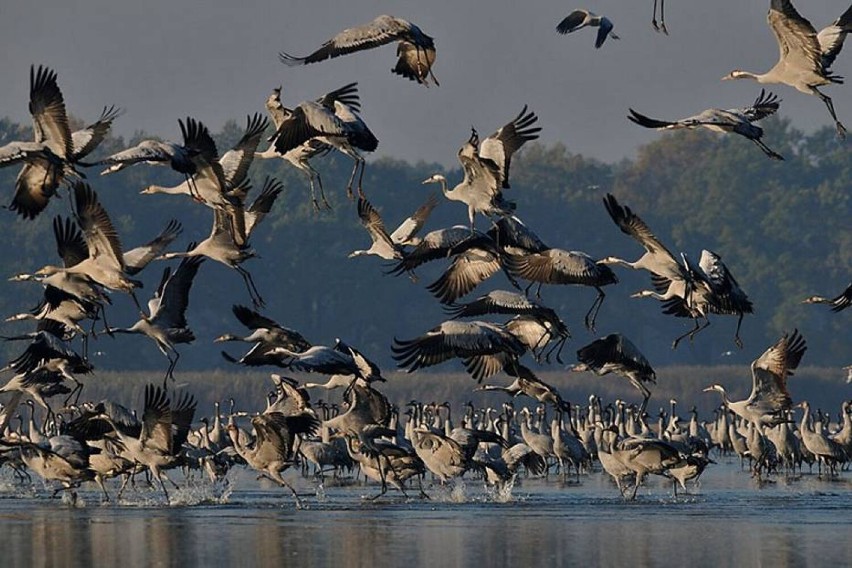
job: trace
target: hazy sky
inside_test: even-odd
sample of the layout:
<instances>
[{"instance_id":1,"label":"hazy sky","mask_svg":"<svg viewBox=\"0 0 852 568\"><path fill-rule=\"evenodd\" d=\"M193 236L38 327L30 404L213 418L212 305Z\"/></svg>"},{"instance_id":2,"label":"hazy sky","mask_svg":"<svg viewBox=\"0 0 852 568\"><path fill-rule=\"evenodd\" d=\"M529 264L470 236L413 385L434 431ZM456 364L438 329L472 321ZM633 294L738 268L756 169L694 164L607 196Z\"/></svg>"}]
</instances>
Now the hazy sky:
<instances>
[{"instance_id":1,"label":"hazy sky","mask_svg":"<svg viewBox=\"0 0 852 568\"><path fill-rule=\"evenodd\" d=\"M765 19L769 0L672 0L668 7L669 37L655 33L650 26L652 0L595 0L583 6L552 0L533 2L442 0L411 1L339 0L290 1L150 0L143 2L40 0L4 0L0 13L0 49L3 54L0 87L0 115L27 122L29 64L44 64L56 69L69 112L87 121L95 119L104 105L117 104L128 112L115 123L115 133L127 136L138 130L171 139L179 139L177 119L191 114L216 132L226 120L262 110L271 88L283 84L285 105L291 106L355 80L361 84L362 116L381 141L376 155L454 164L456 151L474 125L485 134L513 118L525 103L540 116L543 142L563 141L571 151L609 161L633 156L637 145L659 136L626 121L628 106L658 118L680 118L712 106L727 108L750 104L761 88L751 81L724 82L719 79L735 67L763 73L777 61L777 46ZM306 67L288 68L277 60L279 50L304 56L343 28L365 23L383 12L411 20L436 39L437 59L434 70L442 86L427 89L389 73L396 57L393 44ZM610 16L622 41L608 41L599 51L593 48L595 29L562 36L555 32L556 23L576 6ZM774 87L783 100L780 112L806 131L831 123L822 102L783 86ZM841 15L850 0L797 0L798 8L819 29ZM852 127L852 85L826 87L842 120ZM852 56L847 52L838 57L833 70L852 79Z\"/></svg>"}]
</instances>

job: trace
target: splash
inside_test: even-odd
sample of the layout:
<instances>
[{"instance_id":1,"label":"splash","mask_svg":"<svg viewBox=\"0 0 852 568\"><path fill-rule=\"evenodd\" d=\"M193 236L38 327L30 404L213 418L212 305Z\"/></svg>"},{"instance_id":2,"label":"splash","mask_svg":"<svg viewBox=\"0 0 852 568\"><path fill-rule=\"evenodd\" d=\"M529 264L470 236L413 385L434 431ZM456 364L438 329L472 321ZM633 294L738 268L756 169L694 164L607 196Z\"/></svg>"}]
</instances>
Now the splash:
<instances>
[{"instance_id":1,"label":"splash","mask_svg":"<svg viewBox=\"0 0 852 568\"><path fill-rule=\"evenodd\" d=\"M514 498L512 494L517 476L513 475L509 480L501 484L497 485L486 486L486 494L489 499L486 500L497 503L506 503L513 502Z\"/></svg>"},{"instance_id":2,"label":"splash","mask_svg":"<svg viewBox=\"0 0 852 568\"><path fill-rule=\"evenodd\" d=\"M315 492L316 500L321 503L326 502L328 499L324 486L321 481L317 486Z\"/></svg>"},{"instance_id":3,"label":"splash","mask_svg":"<svg viewBox=\"0 0 852 568\"><path fill-rule=\"evenodd\" d=\"M169 498L166 498L158 484L145 488L128 489L118 502L120 506L141 507L160 507L165 506L180 507L223 504L227 504L234 489L234 485L228 474L213 483L204 478L188 478L177 488L169 488Z\"/></svg>"}]
</instances>

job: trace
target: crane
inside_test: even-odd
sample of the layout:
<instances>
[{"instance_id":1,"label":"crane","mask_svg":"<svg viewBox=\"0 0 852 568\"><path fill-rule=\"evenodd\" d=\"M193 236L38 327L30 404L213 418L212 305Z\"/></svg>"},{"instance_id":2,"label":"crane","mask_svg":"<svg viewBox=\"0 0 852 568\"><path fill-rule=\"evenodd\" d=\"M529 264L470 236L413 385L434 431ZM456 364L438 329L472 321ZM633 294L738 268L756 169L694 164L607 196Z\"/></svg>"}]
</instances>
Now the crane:
<instances>
[{"instance_id":1,"label":"crane","mask_svg":"<svg viewBox=\"0 0 852 568\"><path fill-rule=\"evenodd\" d=\"M798 366L807 348L806 340L795 329L792 334L785 334L751 364L752 378L752 391L747 399L740 401L730 401L722 384L713 384L704 389L705 392L715 391L720 393L725 406L740 417L759 425L774 426L786 420L786 414L792 407L792 401L786 387L787 378Z\"/></svg>"},{"instance_id":2,"label":"crane","mask_svg":"<svg viewBox=\"0 0 852 568\"><path fill-rule=\"evenodd\" d=\"M367 24L345 29L326 42L316 51L306 57L295 57L284 52L279 53L280 62L290 66L296 66L309 64L398 41L397 54L398 60L391 72L428 87L430 77L436 86L440 85L431 70L435 60L436 52L433 38L427 35L416 25L406 20L388 15L381 15Z\"/></svg>"},{"instance_id":3,"label":"crane","mask_svg":"<svg viewBox=\"0 0 852 568\"><path fill-rule=\"evenodd\" d=\"M722 78L723 80L740 79L751 79L763 84L781 83L792 87L803 93L815 96L822 100L835 123L838 138L844 139L847 131L836 115L832 99L820 91L819 87L836 83L843 83L842 78L832 73L830 67L841 51L846 35L852 28L852 6L831 24L818 32L809 21L800 15L790 0L771 0L767 21L774 34L779 47L779 59L775 66L763 74L758 74L737 69Z\"/></svg>"},{"instance_id":4,"label":"crane","mask_svg":"<svg viewBox=\"0 0 852 568\"><path fill-rule=\"evenodd\" d=\"M471 136L458 152L458 158L464 170L464 179L451 190L448 189L446 177L441 174L433 174L422 183L438 183L447 199L467 204L471 233L474 229L474 219L476 212L488 216L496 214L509 215L515 208L515 204L507 201L502 197L502 189L509 189L509 171L512 157L526 142L538 139L541 127L534 126L539 118L525 106L515 118L481 141L476 130L472 129Z\"/></svg>"},{"instance_id":5,"label":"crane","mask_svg":"<svg viewBox=\"0 0 852 568\"><path fill-rule=\"evenodd\" d=\"M802 301L803 303L812 304L826 304L830 306L831 311L836 312L842 311L851 305L852 305L852 281L846 288L846 289L837 296L832 298L828 298L817 295L810 296Z\"/></svg>"},{"instance_id":6,"label":"crane","mask_svg":"<svg viewBox=\"0 0 852 568\"><path fill-rule=\"evenodd\" d=\"M275 134L275 151L283 155L301 146L310 140L315 139L336 149L354 160L354 166L347 185L347 196L353 197L352 189L356 174L360 171L358 182L358 192L360 197L364 197L362 186L365 164L365 159L360 152L374 152L378 146L378 140L358 114L360 110L360 101L357 89L357 83L350 83L315 100L301 102L279 125ZM317 208L315 197L313 206Z\"/></svg>"},{"instance_id":7,"label":"crane","mask_svg":"<svg viewBox=\"0 0 852 568\"><path fill-rule=\"evenodd\" d=\"M595 48L600 48L609 36L615 40L621 39L613 31L613 23L609 18L595 14L585 9L575 9L558 24L556 29L559 34L567 34L576 31L585 27L599 27L595 42Z\"/></svg>"},{"instance_id":8,"label":"crane","mask_svg":"<svg viewBox=\"0 0 852 568\"><path fill-rule=\"evenodd\" d=\"M577 357L580 363L571 369L576 372L589 371L601 376L611 373L615 373L625 378L638 390L642 393L643 399L640 414L645 411L651 393L644 383L656 383L656 374L647 359L635 345L625 335L618 333L613 333L592 342L577 351Z\"/></svg>"},{"instance_id":9,"label":"crane","mask_svg":"<svg viewBox=\"0 0 852 568\"><path fill-rule=\"evenodd\" d=\"M715 108L708 109L696 115L672 121L653 119L639 113L631 109L628 119L641 126L660 130L688 129L705 128L714 132L739 134L755 143L770 159L783 160L782 156L768 147L761 139L763 135L763 129L753 123L776 113L779 106L780 100L772 93L767 94L762 90L753 104L747 107L724 110Z\"/></svg>"},{"instance_id":10,"label":"crane","mask_svg":"<svg viewBox=\"0 0 852 568\"><path fill-rule=\"evenodd\" d=\"M315 211L319 211L319 203L316 197L314 182L315 178L319 189L319 194L324 204L327 208L331 207L324 194L321 177L319 173L311 165L309 160L319 155L323 155L331 150L331 146L322 142L316 138L312 138L284 153L279 153L275 147L276 142L274 137L266 151L260 152L255 152L255 158L266 159L279 158L284 160L303 172L308 176L312 203ZM280 128L282 123L293 113L292 109L284 107L281 101L281 85L272 91L274 92L267 98L266 106L276 131Z\"/></svg>"},{"instance_id":11,"label":"crane","mask_svg":"<svg viewBox=\"0 0 852 568\"><path fill-rule=\"evenodd\" d=\"M160 351L169 359L169 366L165 374L163 389L167 388L168 378L174 379L173 372L180 356L174 344L193 342L195 337L186 320L186 313L189 303L189 290L201 264L205 259L201 257L189 257L183 259L173 274L168 266L164 271L160 284L149 304L149 314L145 315L129 328L109 328L108 333L142 334L152 339Z\"/></svg>"},{"instance_id":12,"label":"crane","mask_svg":"<svg viewBox=\"0 0 852 568\"><path fill-rule=\"evenodd\" d=\"M62 93L58 86L56 72L41 65L37 69L32 65L30 69L30 97L29 110L32 117L35 140L31 142L12 142L0 148L0 168L23 162L23 166L16 179L14 196L9 208L26 219L33 219L43 211L61 183L68 177L81 177L74 164L86 165L79 161L93 151L105 138L113 122L123 111L113 106L105 108L97 121L77 131L71 131Z\"/></svg>"}]
</instances>

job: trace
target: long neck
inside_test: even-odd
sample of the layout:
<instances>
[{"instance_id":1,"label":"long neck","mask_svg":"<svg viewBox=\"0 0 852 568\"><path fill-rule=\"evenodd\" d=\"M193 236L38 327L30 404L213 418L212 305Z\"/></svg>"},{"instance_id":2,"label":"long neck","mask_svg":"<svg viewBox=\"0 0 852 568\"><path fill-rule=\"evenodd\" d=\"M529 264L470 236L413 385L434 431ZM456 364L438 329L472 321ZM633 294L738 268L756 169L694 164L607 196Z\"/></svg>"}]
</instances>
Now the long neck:
<instances>
[{"instance_id":1,"label":"long neck","mask_svg":"<svg viewBox=\"0 0 852 568\"><path fill-rule=\"evenodd\" d=\"M757 74L752 72L739 70L732 75L732 79L749 79L754 80L760 83L767 83L772 82L768 76L768 73L764 74Z\"/></svg>"},{"instance_id":2,"label":"long neck","mask_svg":"<svg viewBox=\"0 0 852 568\"><path fill-rule=\"evenodd\" d=\"M144 192L152 194L158 193L174 195L187 194L191 193L189 183L185 181L177 186L167 187L155 185L150 185Z\"/></svg>"},{"instance_id":3,"label":"long neck","mask_svg":"<svg viewBox=\"0 0 852 568\"><path fill-rule=\"evenodd\" d=\"M810 411L808 404L803 405L803 410L804 410L800 426L800 431L804 432L806 431L810 431L810 428L808 426L808 422Z\"/></svg>"}]
</instances>

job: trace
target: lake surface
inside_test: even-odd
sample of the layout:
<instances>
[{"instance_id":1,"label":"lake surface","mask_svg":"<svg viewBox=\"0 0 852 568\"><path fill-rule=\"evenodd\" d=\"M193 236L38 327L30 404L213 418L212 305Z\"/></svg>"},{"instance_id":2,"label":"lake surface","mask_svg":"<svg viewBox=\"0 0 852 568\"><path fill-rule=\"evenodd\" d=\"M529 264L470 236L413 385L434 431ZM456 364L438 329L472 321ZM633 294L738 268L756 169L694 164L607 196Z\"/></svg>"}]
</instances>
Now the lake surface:
<instances>
[{"instance_id":1,"label":"lake surface","mask_svg":"<svg viewBox=\"0 0 852 568\"><path fill-rule=\"evenodd\" d=\"M84 489L75 506L66 498L51 498L52 490L37 480L34 488L17 485L6 471L0 484L0 542L5 566L186 566L283 566L292 565L381 566L423 565L442 566L552 566L563 565L614 566L848 566L852 558L852 472L830 481L807 474L788 480L783 475L759 486L734 460L722 459L703 474L701 486L674 499L668 481L654 478L640 490L636 502L625 502L605 475L597 471L564 486L557 475L548 479L521 479L507 494L496 494L472 478L455 487L425 486L432 500L406 499L394 490L376 501L367 499L378 493L377 485L327 483L324 487L288 472L307 508L298 511L289 492L256 480L251 473L237 469L229 474L228 485L215 486L201 479L184 482L178 472L169 473L183 488L172 491L172 505L166 505L163 495L149 488L128 489L120 503L102 503L99 491Z\"/></svg>"}]
</instances>

